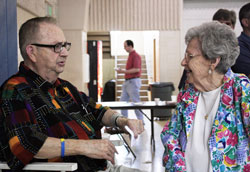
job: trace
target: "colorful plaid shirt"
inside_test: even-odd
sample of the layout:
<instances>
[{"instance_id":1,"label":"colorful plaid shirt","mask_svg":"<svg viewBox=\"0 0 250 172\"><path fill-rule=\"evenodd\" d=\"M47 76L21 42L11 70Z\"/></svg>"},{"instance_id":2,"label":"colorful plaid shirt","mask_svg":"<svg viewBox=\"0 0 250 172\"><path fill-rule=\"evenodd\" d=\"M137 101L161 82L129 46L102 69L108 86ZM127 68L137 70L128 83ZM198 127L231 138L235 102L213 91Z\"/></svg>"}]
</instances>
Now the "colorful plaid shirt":
<instances>
[{"instance_id":1,"label":"colorful plaid shirt","mask_svg":"<svg viewBox=\"0 0 250 172\"><path fill-rule=\"evenodd\" d=\"M245 75L235 74L229 69L224 77L224 82L221 88L220 103L217 111L209 138L208 144L210 153L212 168L213 172L245 172L250 171L250 102L250 81ZM167 170L174 172L186 172L185 154L186 144L191 132L195 116L199 95L199 91L190 84L186 84L185 86L178 95L178 101L176 109L170 121L165 125L161 135L162 142L164 146L165 150L163 157L163 163Z\"/></svg>"},{"instance_id":2,"label":"colorful plaid shirt","mask_svg":"<svg viewBox=\"0 0 250 172\"><path fill-rule=\"evenodd\" d=\"M1 95L0 104L1 108L0 115L0 160L7 161L8 164L13 171L19 171L27 164L36 161L53 161L78 162L78 171L93 171L106 169L106 160L91 159L85 156L69 156L62 158L59 157L54 159L44 160L34 158L44 143L47 137L63 138L70 139L101 139L100 130L102 126L101 120L107 108L97 104L86 96L84 93L78 92L75 87L65 80L59 79L53 84L46 81L22 63L20 65L19 72L4 83L1 88Z\"/></svg>"}]
</instances>

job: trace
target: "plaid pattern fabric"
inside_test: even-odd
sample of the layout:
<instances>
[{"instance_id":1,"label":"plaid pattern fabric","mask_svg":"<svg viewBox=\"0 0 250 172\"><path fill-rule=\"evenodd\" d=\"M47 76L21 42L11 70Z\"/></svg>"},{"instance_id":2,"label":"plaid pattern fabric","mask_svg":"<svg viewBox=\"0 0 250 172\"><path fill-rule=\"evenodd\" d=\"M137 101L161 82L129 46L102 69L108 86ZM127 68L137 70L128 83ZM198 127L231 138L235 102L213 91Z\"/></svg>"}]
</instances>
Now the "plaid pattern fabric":
<instances>
[{"instance_id":1,"label":"plaid pattern fabric","mask_svg":"<svg viewBox=\"0 0 250 172\"><path fill-rule=\"evenodd\" d=\"M22 63L20 65L19 72L4 83L1 88L1 95L0 104L1 108L0 115L0 156L1 160L7 161L8 164L12 170L17 171L21 169L27 164L34 161L45 161L33 158L42 146L47 137L51 137L71 139L99 139L100 137L99 133L102 126L101 121L102 118L107 109L97 104L86 96L85 94L77 91L75 87L65 80L57 79L55 83L51 84L32 71ZM62 159L59 157L52 160L45 160L48 161L56 161L77 162L78 164L79 171L103 170L106 166L106 160L99 160L93 159L83 156L70 156ZM79 97L81 97L82 102L78 102L76 96L72 93L77 93ZM83 105L83 109L81 109L81 104Z\"/></svg>"}]
</instances>

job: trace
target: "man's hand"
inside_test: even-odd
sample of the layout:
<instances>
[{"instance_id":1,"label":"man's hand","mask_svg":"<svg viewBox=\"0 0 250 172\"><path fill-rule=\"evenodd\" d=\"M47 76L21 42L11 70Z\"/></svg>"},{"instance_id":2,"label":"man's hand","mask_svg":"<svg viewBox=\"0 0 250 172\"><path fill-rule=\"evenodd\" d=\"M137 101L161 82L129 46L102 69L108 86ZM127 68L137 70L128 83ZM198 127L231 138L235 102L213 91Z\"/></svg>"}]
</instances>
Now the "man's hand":
<instances>
[{"instance_id":1,"label":"man's hand","mask_svg":"<svg viewBox=\"0 0 250 172\"><path fill-rule=\"evenodd\" d=\"M112 142L106 139L101 139L103 140L96 139L98 140L82 140L82 144L79 144L79 150L81 153L82 154L88 157L96 159L105 159L111 161L112 164L115 164L114 158L114 154L117 153L118 153L115 147L112 143Z\"/></svg>"},{"instance_id":2,"label":"man's hand","mask_svg":"<svg viewBox=\"0 0 250 172\"><path fill-rule=\"evenodd\" d=\"M141 134L144 130L144 128L142 120L133 119L129 119L121 117L117 119L117 122L118 126L124 130L126 130L125 127L126 126L127 126L133 131L135 139L136 138L137 138L139 134Z\"/></svg>"},{"instance_id":3,"label":"man's hand","mask_svg":"<svg viewBox=\"0 0 250 172\"><path fill-rule=\"evenodd\" d=\"M127 126L133 131L135 139L136 138L137 138L139 134L141 134L144 130L144 126L142 120L132 119L128 119L128 121Z\"/></svg>"},{"instance_id":4,"label":"man's hand","mask_svg":"<svg viewBox=\"0 0 250 172\"><path fill-rule=\"evenodd\" d=\"M111 110L113 109L108 109L105 113L102 119L102 123L105 125L103 126L118 127L126 132L128 132L125 128L125 126L127 126L133 131L135 139L136 138L137 138L139 134L141 134L144 130L144 128L142 120L132 119L128 119L122 116L122 115L117 118L114 118L114 120L112 120L112 116L118 112ZM117 126L114 126L115 125Z\"/></svg>"},{"instance_id":5,"label":"man's hand","mask_svg":"<svg viewBox=\"0 0 250 172\"><path fill-rule=\"evenodd\" d=\"M119 73L125 73L125 70L120 68L116 68L115 70Z\"/></svg>"}]
</instances>

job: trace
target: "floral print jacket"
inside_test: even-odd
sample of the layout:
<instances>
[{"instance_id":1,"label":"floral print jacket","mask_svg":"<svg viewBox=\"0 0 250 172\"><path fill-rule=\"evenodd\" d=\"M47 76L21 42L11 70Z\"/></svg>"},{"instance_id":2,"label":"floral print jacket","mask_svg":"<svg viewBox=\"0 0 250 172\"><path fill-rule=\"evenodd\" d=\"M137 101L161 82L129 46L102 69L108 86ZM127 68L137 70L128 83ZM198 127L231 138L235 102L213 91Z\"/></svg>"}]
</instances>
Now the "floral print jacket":
<instances>
[{"instance_id":1,"label":"floral print jacket","mask_svg":"<svg viewBox=\"0 0 250 172\"><path fill-rule=\"evenodd\" d=\"M221 172L228 171L233 172L240 171L245 172L250 171L250 116L250 81L245 75L235 74L229 69L225 75L222 87L221 88L220 102L213 124L208 143L209 147L212 167L214 172ZM185 157L185 152L187 140L189 137L194 119L199 95L199 91L190 84L186 84L184 88L180 92L177 99L178 103L174 113L170 121L165 125L161 135L161 137L165 150L163 157L163 163L166 169L172 172L186 172Z\"/></svg>"}]
</instances>

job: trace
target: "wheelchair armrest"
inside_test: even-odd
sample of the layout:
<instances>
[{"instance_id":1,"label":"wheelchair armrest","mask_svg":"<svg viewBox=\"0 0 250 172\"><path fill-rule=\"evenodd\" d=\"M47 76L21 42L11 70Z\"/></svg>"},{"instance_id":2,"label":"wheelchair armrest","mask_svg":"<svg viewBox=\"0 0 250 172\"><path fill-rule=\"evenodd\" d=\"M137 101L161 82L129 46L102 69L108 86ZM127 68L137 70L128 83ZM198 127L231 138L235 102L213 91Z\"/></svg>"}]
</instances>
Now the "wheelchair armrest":
<instances>
[{"instance_id":1,"label":"wheelchair armrest","mask_svg":"<svg viewBox=\"0 0 250 172\"><path fill-rule=\"evenodd\" d=\"M25 166L23 170L29 170L46 171L59 171L63 172L70 171L74 171L78 169L77 163L73 163L59 162L36 162L29 164ZM0 171L2 171L2 169L10 169L6 162L0 162Z\"/></svg>"}]
</instances>

